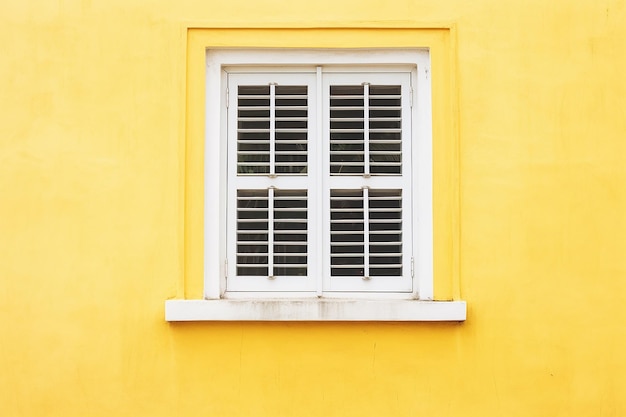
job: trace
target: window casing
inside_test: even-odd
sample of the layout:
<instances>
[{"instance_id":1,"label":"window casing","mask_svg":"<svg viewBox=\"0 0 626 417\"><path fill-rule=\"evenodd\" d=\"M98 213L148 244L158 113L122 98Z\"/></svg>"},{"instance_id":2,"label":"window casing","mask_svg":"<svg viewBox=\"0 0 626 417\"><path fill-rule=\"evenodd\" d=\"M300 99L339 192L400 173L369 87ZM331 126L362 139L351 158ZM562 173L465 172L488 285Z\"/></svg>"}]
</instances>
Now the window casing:
<instances>
[{"instance_id":1,"label":"window casing","mask_svg":"<svg viewBox=\"0 0 626 417\"><path fill-rule=\"evenodd\" d=\"M205 298L270 297L344 297L432 299L432 234L431 145L429 59L427 50L375 51L218 51L207 53L207 152L219 151L228 162L217 173L208 166L206 177L205 288ZM220 122L219 146L212 134L216 120Z\"/></svg>"}]
</instances>

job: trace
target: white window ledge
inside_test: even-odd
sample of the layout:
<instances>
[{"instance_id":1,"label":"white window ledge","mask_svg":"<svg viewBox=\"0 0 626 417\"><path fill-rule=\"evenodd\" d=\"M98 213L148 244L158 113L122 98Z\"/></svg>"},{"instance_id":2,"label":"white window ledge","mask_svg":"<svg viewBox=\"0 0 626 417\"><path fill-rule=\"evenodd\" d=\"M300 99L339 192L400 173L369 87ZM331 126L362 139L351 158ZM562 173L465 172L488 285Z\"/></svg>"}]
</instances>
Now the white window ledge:
<instances>
[{"instance_id":1,"label":"white window ledge","mask_svg":"<svg viewBox=\"0 0 626 417\"><path fill-rule=\"evenodd\" d=\"M406 300L314 299L278 300L222 300L166 300L165 305L165 319L170 322L183 321L466 321L466 301L428 301Z\"/></svg>"}]
</instances>

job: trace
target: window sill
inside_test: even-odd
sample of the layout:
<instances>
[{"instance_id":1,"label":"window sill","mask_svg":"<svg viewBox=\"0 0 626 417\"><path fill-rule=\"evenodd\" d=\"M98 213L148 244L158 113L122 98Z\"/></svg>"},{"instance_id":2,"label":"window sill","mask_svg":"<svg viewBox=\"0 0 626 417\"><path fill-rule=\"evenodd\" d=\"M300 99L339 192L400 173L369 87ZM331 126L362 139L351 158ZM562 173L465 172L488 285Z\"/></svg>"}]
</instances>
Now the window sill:
<instances>
[{"instance_id":1,"label":"window sill","mask_svg":"<svg viewBox=\"0 0 626 417\"><path fill-rule=\"evenodd\" d=\"M223 300L166 300L165 305L165 319L170 322L185 321L405 321L466 321L466 301L440 301L333 299L259 300Z\"/></svg>"}]
</instances>

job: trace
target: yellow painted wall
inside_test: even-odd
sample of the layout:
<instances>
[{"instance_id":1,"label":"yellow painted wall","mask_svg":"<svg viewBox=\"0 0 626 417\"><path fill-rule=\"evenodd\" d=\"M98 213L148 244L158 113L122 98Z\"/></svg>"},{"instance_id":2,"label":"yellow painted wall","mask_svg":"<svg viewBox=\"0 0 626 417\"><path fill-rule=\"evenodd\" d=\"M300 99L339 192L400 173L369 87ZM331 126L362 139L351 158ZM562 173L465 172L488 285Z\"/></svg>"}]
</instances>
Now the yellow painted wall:
<instances>
[{"instance_id":1,"label":"yellow painted wall","mask_svg":"<svg viewBox=\"0 0 626 417\"><path fill-rule=\"evenodd\" d=\"M194 1L8 1L0 3L0 404L0 416L595 416L626 416L626 139L626 3L622 0L538 1L366 0L320 0L316 2L266 0ZM193 225L198 196L193 134L193 93L187 91L189 53L186 27L213 28L279 27L313 31L305 46L334 45L340 35L328 28L352 28L344 46L382 43L390 30L444 29L445 66L444 107L434 120L447 142L436 144L436 193L442 211L436 214L436 256L436 293L442 298L459 295L468 302L468 319L464 324L334 323L168 323L163 318L163 300L185 293L197 294L198 244ZM253 39L240 30L223 42L268 41L272 29Z\"/></svg>"}]
</instances>

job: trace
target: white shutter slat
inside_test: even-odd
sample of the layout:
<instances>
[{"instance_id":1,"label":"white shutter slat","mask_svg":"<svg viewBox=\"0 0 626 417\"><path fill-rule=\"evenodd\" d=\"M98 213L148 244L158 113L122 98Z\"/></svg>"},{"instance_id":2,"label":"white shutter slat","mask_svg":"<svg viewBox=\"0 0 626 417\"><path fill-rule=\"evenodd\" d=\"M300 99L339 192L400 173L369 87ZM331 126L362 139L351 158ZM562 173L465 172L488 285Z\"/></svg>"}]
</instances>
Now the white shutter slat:
<instances>
[{"instance_id":1,"label":"white shutter slat","mask_svg":"<svg viewBox=\"0 0 626 417\"><path fill-rule=\"evenodd\" d=\"M382 276L402 276L402 191L394 188L389 190L371 190L369 197L369 209L370 217L369 221L370 263L370 273L371 277Z\"/></svg>"},{"instance_id":2,"label":"white shutter slat","mask_svg":"<svg viewBox=\"0 0 626 417\"><path fill-rule=\"evenodd\" d=\"M308 86L280 85L238 85L237 106L237 175L306 175L308 168Z\"/></svg>"},{"instance_id":3,"label":"white shutter slat","mask_svg":"<svg viewBox=\"0 0 626 417\"><path fill-rule=\"evenodd\" d=\"M402 89L400 85L330 85L330 167L331 175L402 175Z\"/></svg>"},{"instance_id":4,"label":"white shutter slat","mask_svg":"<svg viewBox=\"0 0 626 417\"><path fill-rule=\"evenodd\" d=\"M275 190L274 207L274 252L273 256L274 270L274 276L306 276L308 264L308 229L307 225L308 217L307 190Z\"/></svg>"},{"instance_id":5,"label":"white shutter slat","mask_svg":"<svg viewBox=\"0 0 626 417\"><path fill-rule=\"evenodd\" d=\"M335 175L358 175L364 173L365 149L365 131L364 86L360 85L349 86L337 85L331 85L329 98L330 118L330 174Z\"/></svg>"},{"instance_id":6,"label":"white shutter slat","mask_svg":"<svg viewBox=\"0 0 626 417\"><path fill-rule=\"evenodd\" d=\"M369 85L369 136L370 154L369 152L370 170L371 175L400 175L402 171L402 151L400 142L402 137L402 90L400 85Z\"/></svg>"},{"instance_id":7,"label":"white shutter slat","mask_svg":"<svg viewBox=\"0 0 626 417\"><path fill-rule=\"evenodd\" d=\"M237 275L244 276L271 277L276 276L306 276L308 265L308 207L306 190L237 190L237 218L236 267Z\"/></svg>"},{"instance_id":8,"label":"white shutter slat","mask_svg":"<svg viewBox=\"0 0 626 417\"><path fill-rule=\"evenodd\" d=\"M365 276L365 256L364 233L366 229L363 199L363 190L330 190L330 250L331 276Z\"/></svg>"},{"instance_id":9,"label":"white shutter slat","mask_svg":"<svg viewBox=\"0 0 626 417\"><path fill-rule=\"evenodd\" d=\"M270 106L271 101L269 85L245 86L241 84L238 88L237 103L237 175L249 175L268 174L270 170Z\"/></svg>"},{"instance_id":10,"label":"white shutter slat","mask_svg":"<svg viewBox=\"0 0 626 417\"><path fill-rule=\"evenodd\" d=\"M331 277L395 277L402 276L403 267L402 242L402 189L360 189L358 190L331 190L330 237L331 243Z\"/></svg>"},{"instance_id":11,"label":"white shutter slat","mask_svg":"<svg viewBox=\"0 0 626 417\"><path fill-rule=\"evenodd\" d=\"M309 99L307 86L275 85L275 174L306 175L308 168L308 142L308 106Z\"/></svg>"},{"instance_id":12,"label":"white shutter slat","mask_svg":"<svg viewBox=\"0 0 626 417\"><path fill-rule=\"evenodd\" d=\"M269 272L268 268L269 232L269 205L268 190L237 190L237 231L236 254L236 270L238 275L267 276Z\"/></svg>"}]
</instances>

